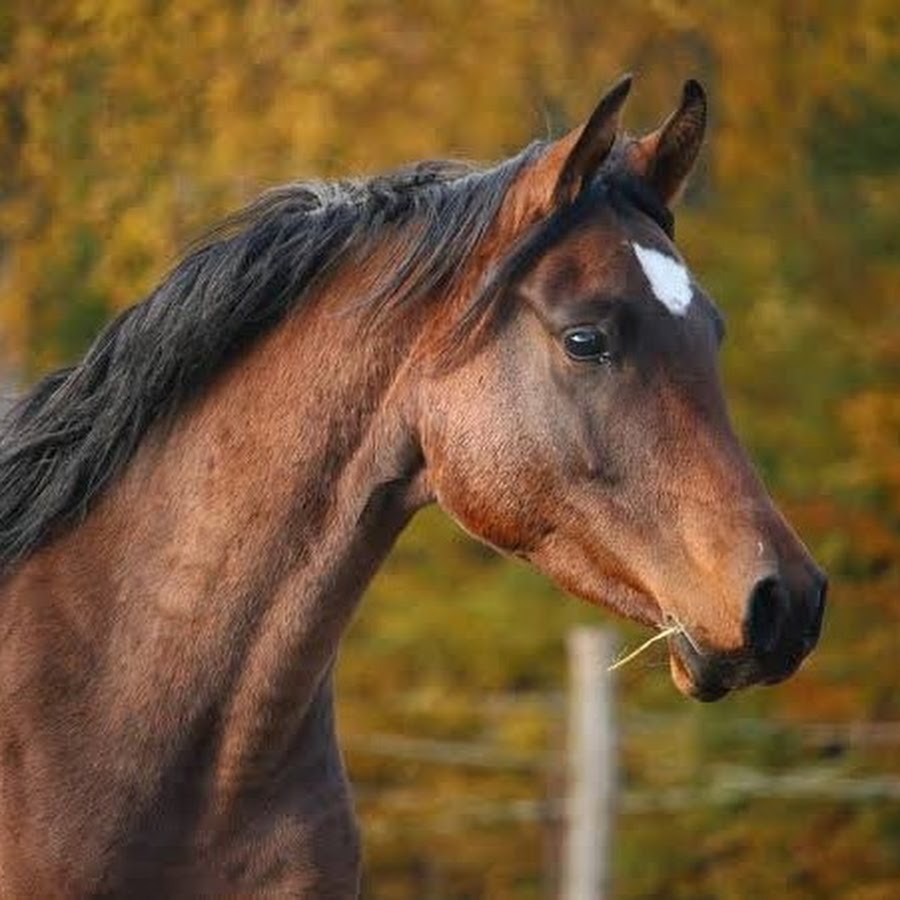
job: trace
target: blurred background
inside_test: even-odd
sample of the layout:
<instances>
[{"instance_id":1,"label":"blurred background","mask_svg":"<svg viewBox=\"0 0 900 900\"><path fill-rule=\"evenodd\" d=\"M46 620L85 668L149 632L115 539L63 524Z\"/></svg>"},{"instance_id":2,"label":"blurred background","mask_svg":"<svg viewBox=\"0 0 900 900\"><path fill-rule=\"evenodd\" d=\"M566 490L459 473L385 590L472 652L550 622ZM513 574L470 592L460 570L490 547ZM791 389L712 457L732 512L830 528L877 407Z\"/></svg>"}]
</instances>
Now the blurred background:
<instances>
[{"instance_id":1,"label":"blurred background","mask_svg":"<svg viewBox=\"0 0 900 900\"><path fill-rule=\"evenodd\" d=\"M626 69L638 75L625 119L635 132L653 127L675 107L683 79L695 75L709 88L713 116L700 166L678 216L681 250L729 319L723 370L736 424L773 492L833 579L821 648L791 682L701 707L674 692L661 649L652 649L616 674L616 711L620 764L612 874L615 898L900 898L900 120L900 20L894 0L767 0L742 5L710 0L484 0L476 5L448 0L289 2L285 0L3 0L0 16L0 376L17 386L80 354L105 320L149 291L192 237L265 187L293 178L369 173L422 157L502 158L537 137L559 134L589 112L602 90ZM577 623L613 624L624 647L647 636L561 594L538 575L471 542L435 509L418 516L372 588L343 646L339 672L340 728L364 830L366 896L381 898L535 898L549 895L557 881L566 714L566 635Z\"/></svg>"}]
</instances>

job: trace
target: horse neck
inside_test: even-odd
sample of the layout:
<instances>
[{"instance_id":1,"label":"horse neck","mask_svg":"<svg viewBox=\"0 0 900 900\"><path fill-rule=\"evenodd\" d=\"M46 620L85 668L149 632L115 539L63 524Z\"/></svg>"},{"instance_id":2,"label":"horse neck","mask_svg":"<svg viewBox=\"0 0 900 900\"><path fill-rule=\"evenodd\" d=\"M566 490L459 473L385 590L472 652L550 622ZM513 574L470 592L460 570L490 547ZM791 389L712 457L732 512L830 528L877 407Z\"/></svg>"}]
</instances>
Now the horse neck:
<instances>
[{"instance_id":1,"label":"horse neck","mask_svg":"<svg viewBox=\"0 0 900 900\"><path fill-rule=\"evenodd\" d=\"M51 623L57 634L77 623L81 638L94 643L81 703L96 705L96 696L107 698L98 730L110 755L130 752L120 741L141 747L145 758L134 758L135 776L186 751L186 742L202 743L216 794L223 799L246 783L276 776L290 760L326 752L331 729L329 673L340 637L363 589L423 496L418 485L420 458L411 422L415 400L405 376L411 338L383 329L360 341L354 320L337 316L324 304L287 320L222 377L167 430L150 435L127 471L83 525L39 552L23 566L11 588L28 608L65 611Z\"/></svg>"}]
</instances>

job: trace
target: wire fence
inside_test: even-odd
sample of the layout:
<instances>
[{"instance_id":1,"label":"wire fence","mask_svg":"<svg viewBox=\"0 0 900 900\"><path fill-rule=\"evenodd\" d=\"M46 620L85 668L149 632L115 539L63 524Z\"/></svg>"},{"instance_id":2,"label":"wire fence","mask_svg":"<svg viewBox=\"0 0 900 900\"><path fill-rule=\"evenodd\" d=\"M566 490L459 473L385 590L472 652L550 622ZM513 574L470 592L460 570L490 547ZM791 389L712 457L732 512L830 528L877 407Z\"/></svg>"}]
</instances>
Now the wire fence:
<instances>
[{"instance_id":1,"label":"wire fence","mask_svg":"<svg viewBox=\"0 0 900 900\"><path fill-rule=\"evenodd\" d=\"M343 736L344 745L355 752L411 761L492 769L539 771L547 768L546 754L515 753L487 741L452 741L398 734L380 733L358 734L348 733ZM727 735L730 739L746 741L766 740L776 736L790 736L802 743L818 747L869 748L900 746L900 721L867 722L863 721L790 723L743 718L728 720ZM650 715L627 716L621 723L622 739L684 724L676 715Z\"/></svg>"},{"instance_id":2,"label":"wire fence","mask_svg":"<svg viewBox=\"0 0 900 900\"><path fill-rule=\"evenodd\" d=\"M718 764L711 767L701 783L643 786L623 784L614 803L616 815L636 816L665 812L673 813L752 802L838 803L843 804L900 803L900 774L848 774L835 765L803 765L778 773L747 766ZM425 810L419 797L410 796L405 788L394 793L390 787L381 787L370 796L357 784L358 800L377 799L378 817L367 826L373 836L387 837L411 826L437 832L454 832L473 827L489 827L511 824L562 825L565 821L565 799L561 796L519 798L488 801L479 793L442 800L439 808ZM485 743L448 741L391 734L346 735L343 745L353 754L385 758L401 762L528 774L544 783L548 772L558 762L551 754L533 755L511 753ZM900 743L900 723L817 723L797 726L789 730L816 743L835 741L879 745ZM770 722L743 721L744 735L756 736L786 730Z\"/></svg>"},{"instance_id":3,"label":"wire fence","mask_svg":"<svg viewBox=\"0 0 900 900\"><path fill-rule=\"evenodd\" d=\"M707 768L702 783L651 785L622 784L616 800L616 813L627 815L674 812L753 801L786 801L851 804L900 803L900 773L849 773L839 764L803 764L775 772L754 767L719 763ZM373 757L400 762L522 774L543 781L559 764L558 754L514 752L488 741L456 741L389 733L350 733L342 736L344 747L352 756ZM564 821L564 798L555 796L485 801L483 795L458 796L423 818L422 802L399 790L394 796L389 787L378 790L379 823L372 823L376 831L403 829L406 812L417 818L419 825L441 831L515 823L560 823ZM787 736L809 747L880 748L900 746L900 722L786 722L743 718L728 721L728 739L752 743ZM622 717L619 741L684 725L677 715L637 713ZM558 696L541 695L520 701L493 703L493 711L502 708L508 713L514 706L541 703L556 707ZM386 812L399 817L394 826L383 819Z\"/></svg>"}]
</instances>

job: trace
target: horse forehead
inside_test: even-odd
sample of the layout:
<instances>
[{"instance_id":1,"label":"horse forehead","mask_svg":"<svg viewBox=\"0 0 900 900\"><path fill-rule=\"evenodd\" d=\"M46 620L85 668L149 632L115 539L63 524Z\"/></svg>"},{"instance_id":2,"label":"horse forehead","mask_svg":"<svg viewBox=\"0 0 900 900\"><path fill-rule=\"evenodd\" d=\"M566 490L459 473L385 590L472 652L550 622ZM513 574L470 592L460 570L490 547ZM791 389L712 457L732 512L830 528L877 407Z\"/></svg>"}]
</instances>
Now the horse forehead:
<instances>
[{"instance_id":1,"label":"horse forehead","mask_svg":"<svg viewBox=\"0 0 900 900\"><path fill-rule=\"evenodd\" d=\"M633 298L644 296L666 308L673 316L682 317L687 314L698 287L686 264L672 245L646 230L611 227L609 223L592 223L593 227L586 228L569 235L561 244L548 251L537 267L542 282L557 296L582 296L599 290L606 295Z\"/></svg>"},{"instance_id":2,"label":"horse forehead","mask_svg":"<svg viewBox=\"0 0 900 900\"><path fill-rule=\"evenodd\" d=\"M602 227L586 227L569 234L557 245L549 249L535 267L539 281L548 288L551 295L562 297L576 297L592 293L601 288L611 295L624 295L632 277L629 259L633 254L629 242L621 231Z\"/></svg>"}]
</instances>

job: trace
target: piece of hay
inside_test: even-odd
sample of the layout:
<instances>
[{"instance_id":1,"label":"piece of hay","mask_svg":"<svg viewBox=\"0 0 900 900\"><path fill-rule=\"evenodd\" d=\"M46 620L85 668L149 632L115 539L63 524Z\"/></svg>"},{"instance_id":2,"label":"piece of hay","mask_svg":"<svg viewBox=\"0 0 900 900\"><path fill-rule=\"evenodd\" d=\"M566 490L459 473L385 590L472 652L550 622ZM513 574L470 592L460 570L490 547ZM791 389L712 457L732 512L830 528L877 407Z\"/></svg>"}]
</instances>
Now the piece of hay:
<instances>
[{"instance_id":1,"label":"piece of hay","mask_svg":"<svg viewBox=\"0 0 900 900\"><path fill-rule=\"evenodd\" d=\"M664 629L650 638L638 647L608 667L607 671L610 672L617 670L638 656L655 643L676 634L684 632L682 626L677 623Z\"/></svg>"}]
</instances>

